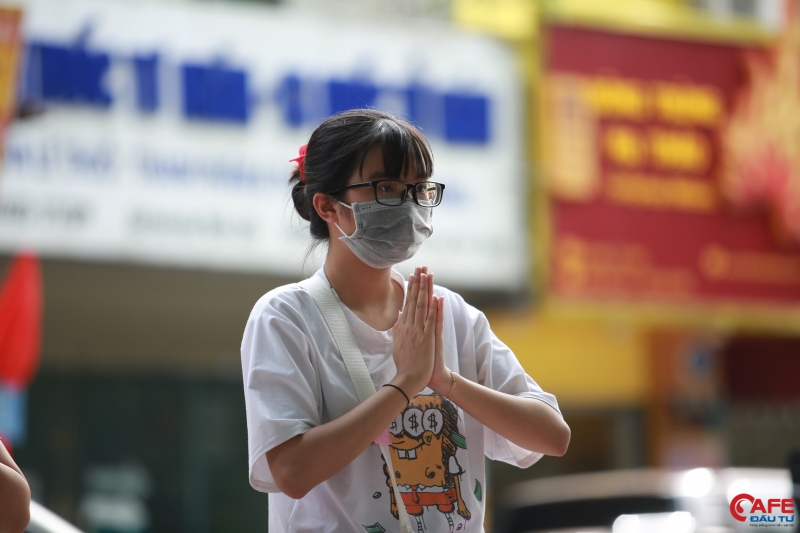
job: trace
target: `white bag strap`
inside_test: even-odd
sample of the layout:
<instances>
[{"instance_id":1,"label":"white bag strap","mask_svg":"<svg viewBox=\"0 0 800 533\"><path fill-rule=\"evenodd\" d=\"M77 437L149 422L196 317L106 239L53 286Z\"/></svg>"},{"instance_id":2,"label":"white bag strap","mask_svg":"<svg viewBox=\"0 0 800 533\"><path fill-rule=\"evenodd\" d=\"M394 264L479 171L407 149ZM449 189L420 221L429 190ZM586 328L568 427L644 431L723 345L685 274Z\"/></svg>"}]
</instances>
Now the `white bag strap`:
<instances>
[{"instance_id":1,"label":"white bag strap","mask_svg":"<svg viewBox=\"0 0 800 533\"><path fill-rule=\"evenodd\" d=\"M300 283L312 296L323 315L332 333L354 385L360 401L364 401L376 392L362 355L339 303L338 297L328 283L319 276L315 275Z\"/></svg>"},{"instance_id":2,"label":"white bag strap","mask_svg":"<svg viewBox=\"0 0 800 533\"><path fill-rule=\"evenodd\" d=\"M362 355L353 335L340 304L338 297L332 288L322 277L315 274L310 278L299 282L300 286L307 290L313 297L332 333L336 343L355 388L360 401L364 401L376 392ZM410 520L396 482L388 445L380 445L381 451L385 460L390 475L399 516L401 533L413 533Z\"/></svg>"}]
</instances>

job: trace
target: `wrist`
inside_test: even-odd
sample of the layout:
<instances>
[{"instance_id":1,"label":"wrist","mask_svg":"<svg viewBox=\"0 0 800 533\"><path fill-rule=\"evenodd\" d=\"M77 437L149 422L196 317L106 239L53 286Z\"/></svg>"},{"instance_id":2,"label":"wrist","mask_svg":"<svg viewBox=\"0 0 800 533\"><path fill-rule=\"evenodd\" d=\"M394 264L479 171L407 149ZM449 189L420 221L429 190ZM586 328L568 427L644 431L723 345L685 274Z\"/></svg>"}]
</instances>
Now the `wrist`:
<instances>
[{"instance_id":1,"label":"wrist","mask_svg":"<svg viewBox=\"0 0 800 533\"><path fill-rule=\"evenodd\" d=\"M414 380L410 376L397 374L393 379L389 381L389 383L400 388L407 395L410 400L422 389L416 386Z\"/></svg>"},{"instance_id":2,"label":"wrist","mask_svg":"<svg viewBox=\"0 0 800 533\"><path fill-rule=\"evenodd\" d=\"M382 386L383 387L388 387L393 389L399 392L403 397L407 405L410 403L410 399L406 393L400 386L391 383L387 383Z\"/></svg>"},{"instance_id":3,"label":"wrist","mask_svg":"<svg viewBox=\"0 0 800 533\"><path fill-rule=\"evenodd\" d=\"M444 366L441 371L434 373L428 385L432 390L441 396L448 398L450 392L452 383L451 370Z\"/></svg>"}]
</instances>

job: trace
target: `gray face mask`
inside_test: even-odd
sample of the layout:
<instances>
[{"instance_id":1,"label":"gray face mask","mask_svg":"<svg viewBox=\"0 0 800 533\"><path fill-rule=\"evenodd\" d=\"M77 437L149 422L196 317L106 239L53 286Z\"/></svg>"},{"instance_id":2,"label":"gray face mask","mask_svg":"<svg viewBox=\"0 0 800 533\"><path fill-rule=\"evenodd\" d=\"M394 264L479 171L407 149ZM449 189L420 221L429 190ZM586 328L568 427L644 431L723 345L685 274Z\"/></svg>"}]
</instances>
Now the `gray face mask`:
<instances>
[{"instance_id":1,"label":"gray face mask","mask_svg":"<svg viewBox=\"0 0 800 533\"><path fill-rule=\"evenodd\" d=\"M376 201L358 202L351 206L342 202L339 204L353 210L356 228L352 235L346 235L339 225L335 224L343 236L339 237L362 262L374 268L386 268L411 258L427 238L433 233L432 216L432 208L420 206L410 198L400 206L388 206L380 204Z\"/></svg>"}]
</instances>

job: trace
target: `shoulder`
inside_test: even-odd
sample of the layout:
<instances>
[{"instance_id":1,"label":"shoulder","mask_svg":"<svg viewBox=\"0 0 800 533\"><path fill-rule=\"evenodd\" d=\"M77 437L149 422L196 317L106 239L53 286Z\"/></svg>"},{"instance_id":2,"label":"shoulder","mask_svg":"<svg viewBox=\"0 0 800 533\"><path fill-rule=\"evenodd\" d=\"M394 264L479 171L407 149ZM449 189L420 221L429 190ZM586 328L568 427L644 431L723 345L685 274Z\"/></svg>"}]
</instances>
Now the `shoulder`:
<instances>
[{"instance_id":1,"label":"shoulder","mask_svg":"<svg viewBox=\"0 0 800 533\"><path fill-rule=\"evenodd\" d=\"M486 320L482 312L464 300L462 296L456 292L441 286L435 284L434 289L434 295L444 297L445 310L446 316L451 315L457 327L460 326L473 328L478 321Z\"/></svg>"},{"instance_id":2,"label":"shoulder","mask_svg":"<svg viewBox=\"0 0 800 533\"><path fill-rule=\"evenodd\" d=\"M310 293L299 283L292 283L274 288L259 298L252 309L248 318L248 323L270 318L277 318L287 320L298 325L304 321L309 311L313 311L316 305Z\"/></svg>"}]
</instances>

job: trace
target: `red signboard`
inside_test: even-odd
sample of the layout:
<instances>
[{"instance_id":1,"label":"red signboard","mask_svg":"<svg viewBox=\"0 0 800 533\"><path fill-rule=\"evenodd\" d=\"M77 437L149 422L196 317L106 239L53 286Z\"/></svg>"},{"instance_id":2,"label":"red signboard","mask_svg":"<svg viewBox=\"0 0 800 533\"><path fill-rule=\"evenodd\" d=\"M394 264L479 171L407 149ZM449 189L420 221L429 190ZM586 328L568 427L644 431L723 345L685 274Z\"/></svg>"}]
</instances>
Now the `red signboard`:
<instances>
[{"instance_id":1,"label":"red signboard","mask_svg":"<svg viewBox=\"0 0 800 533\"><path fill-rule=\"evenodd\" d=\"M546 29L542 108L544 172L552 193L551 210L552 254L550 289L559 297L572 299L691 302L800 303L800 86L797 49L788 37L772 50L747 50L737 46L628 35L553 25Z\"/></svg>"}]
</instances>

